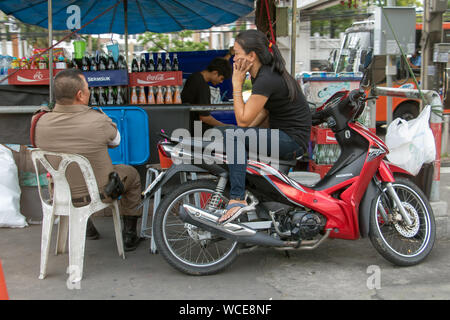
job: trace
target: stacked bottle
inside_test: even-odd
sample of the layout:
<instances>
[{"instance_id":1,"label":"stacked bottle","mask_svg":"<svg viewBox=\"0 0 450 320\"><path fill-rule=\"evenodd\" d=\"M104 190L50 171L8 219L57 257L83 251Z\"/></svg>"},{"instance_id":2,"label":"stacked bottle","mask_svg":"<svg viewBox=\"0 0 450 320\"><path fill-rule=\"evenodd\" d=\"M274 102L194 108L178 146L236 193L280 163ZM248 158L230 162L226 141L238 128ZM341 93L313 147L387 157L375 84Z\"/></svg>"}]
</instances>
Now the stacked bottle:
<instances>
[{"instance_id":1,"label":"stacked bottle","mask_svg":"<svg viewBox=\"0 0 450 320\"><path fill-rule=\"evenodd\" d=\"M316 164L323 165L330 165L335 163L339 157L341 153L341 150L338 144L316 144L314 148L313 153L312 159Z\"/></svg>"},{"instance_id":2,"label":"stacked bottle","mask_svg":"<svg viewBox=\"0 0 450 320\"><path fill-rule=\"evenodd\" d=\"M131 104L182 104L181 100L180 87L176 86L172 87L173 86L148 86L146 90L145 87L141 86L139 87L133 86L131 89L131 99L130 97Z\"/></svg>"},{"instance_id":3,"label":"stacked bottle","mask_svg":"<svg viewBox=\"0 0 450 320\"><path fill-rule=\"evenodd\" d=\"M179 71L179 64L176 52L173 54L171 60L169 52L165 54L165 61L163 61L161 53L157 53L156 64L154 58L154 54L150 52L148 61L146 61L145 55L146 54L142 53L139 58L139 62L136 55L134 55L131 65L131 72L151 72L158 71L156 72L167 71Z\"/></svg>"},{"instance_id":4,"label":"stacked bottle","mask_svg":"<svg viewBox=\"0 0 450 320\"><path fill-rule=\"evenodd\" d=\"M111 86L107 87L96 87L90 88L90 105L93 106L119 105L123 105L127 103L126 95L126 87L118 86L114 87Z\"/></svg>"}]
</instances>

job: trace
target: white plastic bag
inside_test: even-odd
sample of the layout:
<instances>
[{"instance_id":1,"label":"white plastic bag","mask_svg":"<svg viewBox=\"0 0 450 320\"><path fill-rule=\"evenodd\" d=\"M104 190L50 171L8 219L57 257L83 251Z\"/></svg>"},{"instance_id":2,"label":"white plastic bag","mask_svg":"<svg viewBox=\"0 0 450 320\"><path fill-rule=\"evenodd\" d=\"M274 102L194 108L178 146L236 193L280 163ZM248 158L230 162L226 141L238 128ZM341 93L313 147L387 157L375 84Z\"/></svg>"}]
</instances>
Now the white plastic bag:
<instances>
[{"instance_id":1,"label":"white plastic bag","mask_svg":"<svg viewBox=\"0 0 450 320\"><path fill-rule=\"evenodd\" d=\"M429 119L431 110L431 106L427 105L422 111L417 118L407 121L396 117L388 127L386 137L386 143L390 152L387 156L388 160L415 175L418 174L423 164L431 162L435 160L436 152L435 142L433 134L429 124Z\"/></svg>"},{"instance_id":2,"label":"white plastic bag","mask_svg":"<svg viewBox=\"0 0 450 320\"><path fill-rule=\"evenodd\" d=\"M20 200L21 190L19 185L18 172L12 153L10 150L2 145L0 145L0 227L22 228L28 225L24 216L20 212Z\"/></svg>"}]
</instances>

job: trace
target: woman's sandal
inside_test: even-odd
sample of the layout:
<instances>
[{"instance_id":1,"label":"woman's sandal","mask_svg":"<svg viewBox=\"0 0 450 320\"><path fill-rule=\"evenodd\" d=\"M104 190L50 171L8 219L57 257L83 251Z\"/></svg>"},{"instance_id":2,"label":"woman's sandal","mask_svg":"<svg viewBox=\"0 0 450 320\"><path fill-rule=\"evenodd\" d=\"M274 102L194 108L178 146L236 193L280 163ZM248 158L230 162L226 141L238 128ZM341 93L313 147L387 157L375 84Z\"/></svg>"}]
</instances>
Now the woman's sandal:
<instances>
[{"instance_id":1,"label":"woman's sandal","mask_svg":"<svg viewBox=\"0 0 450 320\"><path fill-rule=\"evenodd\" d=\"M240 216L243 212L248 211L245 209L249 209L246 207L250 207L248 205L240 203L235 203L227 205L225 214L220 218L219 217L218 224L222 225L230 222L234 220ZM235 207L239 207L240 209L235 212L229 217L223 220L221 220L222 218L223 217L227 215L228 211Z\"/></svg>"}]
</instances>

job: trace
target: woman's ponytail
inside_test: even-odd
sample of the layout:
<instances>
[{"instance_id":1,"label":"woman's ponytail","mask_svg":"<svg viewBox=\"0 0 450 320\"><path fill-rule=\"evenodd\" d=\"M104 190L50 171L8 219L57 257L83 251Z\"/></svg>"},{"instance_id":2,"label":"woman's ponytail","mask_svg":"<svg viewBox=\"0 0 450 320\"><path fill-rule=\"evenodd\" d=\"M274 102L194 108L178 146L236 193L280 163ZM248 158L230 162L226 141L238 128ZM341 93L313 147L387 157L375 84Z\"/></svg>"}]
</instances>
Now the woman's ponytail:
<instances>
[{"instance_id":1,"label":"woman's ponytail","mask_svg":"<svg viewBox=\"0 0 450 320\"><path fill-rule=\"evenodd\" d=\"M286 69L285 64L284 58L282 57L281 53L276 44L272 43L271 48L273 57L272 70L277 72L282 75L288 88L289 94L289 99L291 102L296 99L299 92L301 92L301 88L297 81L296 81L292 75L290 75Z\"/></svg>"}]
</instances>

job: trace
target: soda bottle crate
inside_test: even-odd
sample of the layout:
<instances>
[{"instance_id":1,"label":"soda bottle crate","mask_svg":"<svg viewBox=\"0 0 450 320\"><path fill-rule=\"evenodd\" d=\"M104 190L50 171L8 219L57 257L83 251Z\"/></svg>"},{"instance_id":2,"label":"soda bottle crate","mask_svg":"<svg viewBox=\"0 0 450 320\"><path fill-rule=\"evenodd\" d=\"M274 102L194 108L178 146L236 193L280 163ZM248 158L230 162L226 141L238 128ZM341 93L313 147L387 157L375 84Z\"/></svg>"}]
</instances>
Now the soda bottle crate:
<instances>
[{"instance_id":1,"label":"soda bottle crate","mask_svg":"<svg viewBox=\"0 0 450 320\"><path fill-rule=\"evenodd\" d=\"M318 164L312 160L310 160L309 163L309 171L311 172L318 173L322 179L332 167L334 165L330 164Z\"/></svg>"},{"instance_id":2,"label":"soda bottle crate","mask_svg":"<svg viewBox=\"0 0 450 320\"><path fill-rule=\"evenodd\" d=\"M156 72L135 72L129 73L129 86L181 86L183 82L182 75L182 71L160 71Z\"/></svg>"},{"instance_id":3,"label":"soda bottle crate","mask_svg":"<svg viewBox=\"0 0 450 320\"><path fill-rule=\"evenodd\" d=\"M311 131L311 141L312 141L317 144L337 144L337 142L334 134L331 129L327 128L322 128L318 126L312 126Z\"/></svg>"},{"instance_id":4,"label":"soda bottle crate","mask_svg":"<svg viewBox=\"0 0 450 320\"><path fill-rule=\"evenodd\" d=\"M316 144L337 144L337 142L334 134L332 130L328 128L322 128L318 126L312 126L311 131L311 136L310 140ZM374 128L369 128L369 129L372 133L376 134L376 129Z\"/></svg>"}]
</instances>

